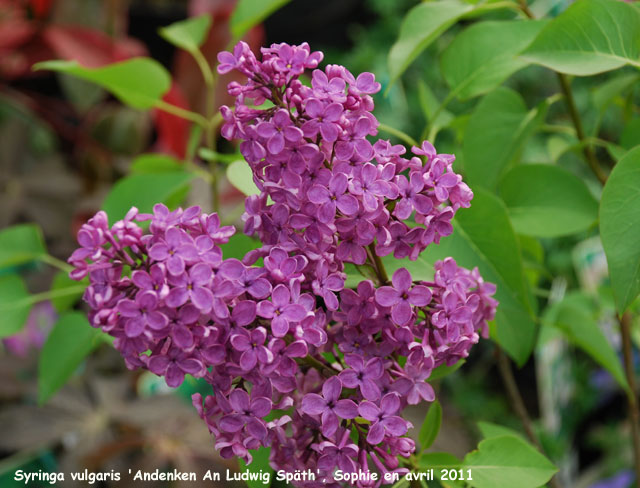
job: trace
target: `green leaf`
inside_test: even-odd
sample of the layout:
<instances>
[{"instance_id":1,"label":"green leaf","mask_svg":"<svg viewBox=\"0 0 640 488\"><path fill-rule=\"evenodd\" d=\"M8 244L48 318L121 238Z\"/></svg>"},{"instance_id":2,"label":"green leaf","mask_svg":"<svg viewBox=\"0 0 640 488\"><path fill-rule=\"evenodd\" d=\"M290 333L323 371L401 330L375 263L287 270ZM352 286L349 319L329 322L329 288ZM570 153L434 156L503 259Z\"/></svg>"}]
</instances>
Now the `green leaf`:
<instances>
[{"instance_id":1,"label":"green leaf","mask_svg":"<svg viewBox=\"0 0 640 488\"><path fill-rule=\"evenodd\" d=\"M593 100L598 111L603 112L615 98L637 82L640 78L637 74L629 73L625 73L609 80L596 87L593 92Z\"/></svg>"},{"instance_id":2,"label":"green leaf","mask_svg":"<svg viewBox=\"0 0 640 488\"><path fill-rule=\"evenodd\" d=\"M623 313L640 293L640 228L640 147L636 147L625 155L615 166L607 181L603 191L600 206L600 232L604 249L607 259L611 281L617 308L619 313Z\"/></svg>"},{"instance_id":3,"label":"green leaf","mask_svg":"<svg viewBox=\"0 0 640 488\"><path fill-rule=\"evenodd\" d=\"M640 67L640 9L635 5L615 0L579 0L574 3L564 12L545 27L529 47L522 55L525 59L562 73L584 76L592 75L621 67L628 64Z\"/></svg>"},{"instance_id":4,"label":"green leaf","mask_svg":"<svg viewBox=\"0 0 640 488\"><path fill-rule=\"evenodd\" d=\"M171 79L169 74L163 66L156 61L149 58L139 57L97 68L86 68L81 66L75 61L45 61L34 65L34 70L50 70L65 73L93 82L109 91L117 97L124 103L138 109L148 109L154 106L170 88Z\"/></svg>"},{"instance_id":5,"label":"green leaf","mask_svg":"<svg viewBox=\"0 0 640 488\"><path fill-rule=\"evenodd\" d=\"M597 219L598 204L583 181L579 178L561 167L544 164L529 164L515 167L506 174L499 184L499 194L507 206L515 232L536 237L557 237L571 234L588 229Z\"/></svg>"},{"instance_id":6,"label":"green leaf","mask_svg":"<svg viewBox=\"0 0 640 488\"><path fill-rule=\"evenodd\" d=\"M436 452L434 453L422 453L418 461L418 467L422 469L427 469L432 468L437 471L442 468L458 467L462 462L452 454L444 452Z\"/></svg>"},{"instance_id":7,"label":"green leaf","mask_svg":"<svg viewBox=\"0 0 640 488\"><path fill-rule=\"evenodd\" d=\"M270 479L274 472L273 468L269 465L270 448L266 447L262 447L256 450L250 450L253 458L251 463L248 467L243 459L239 458L238 461L242 472L257 473L269 473ZM264 483L259 479L250 479L246 481L249 488L264 488Z\"/></svg>"},{"instance_id":8,"label":"green leaf","mask_svg":"<svg viewBox=\"0 0 640 488\"><path fill-rule=\"evenodd\" d=\"M227 169L227 177L232 185L244 194L248 196L255 195L259 195L260 191L254 182L251 169L247 162L243 160L237 160L230 164Z\"/></svg>"},{"instance_id":9,"label":"green leaf","mask_svg":"<svg viewBox=\"0 0 640 488\"><path fill-rule=\"evenodd\" d=\"M59 271L54 277L51 286L51 292L60 292L51 297L51 302L57 313L63 313L70 309L81 297L88 282L84 280L80 282L71 279L66 272Z\"/></svg>"},{"instance_id":10,"label":"green leaf","mask_svg":"<svg viewBox=\"0 0 640 488\"><path fill-rule=\"evenodd\" d=\"M629 392L629 387L619 359L615 351L600 328L599 324L594 317L593 308L590 298L578 293L574 293L566 296L562 301L555 304L544 313L543 324L555 327L565 335L569 341L580 348L609 372L623 389Z\"/></svg>"},{"instance_id":11,"label":"green leaf","mask_svg":"<svg viewBox=\"0 0 640 488\"><path fill-rule=\"evenodd\" d=\"M62 316L54 326L41 351L38 368L38 401L41 406L58 390L62 387L87 355L102 342L101 338L102 332L90 326L84 314L80 312L73 312Z\"/></svg>"},{"instance_id":12,"label":"green leaf","mask_svg":"<svg viewBox=\"0 0 640 488\"><path fill-rule=\"evenodd\" d=\"M138 174L153 174L171 172L184 172L184 165L178 160L168 155L153 153L149 153L140 155L133 160L130 167L130 172Z\"/></svg>"},{"instance_id":13,"label":"green leaf","mask_svg":"<svg viewBox=\"0 0 640 488\"><path fill-rule=\"evenodd\" d=\"M440 110L434 120L434 116L438 110L441 103L435 96L426 83L422 80L418 80L418 94L421 108L431 128L431 130L437 132L440 128L449 126L454 117L452 113L445 109Z\"/></svg>"},{"instance_id":14,"label":"green leaf","mask_svg":"<svg viewBox=\"0 0 640 488\"><path fill-rule=\"evenodd\" d=\"M501 436L508 435L520 438L523 438L519 432L503 426L489 422L479 421L477 425L484 439Z\"/></svg>"},{"instance_id":15,"label":"green leaf","mask_svg":"<svg viewBox=\"0 0 640 488\"><path fill-rule=\"evenodd\" d=\"M632 148L640 143L640 118L634 118L625 126L620 137L620 141L619 142L621 147L628 150Z\"/></svg>"},{"instance_id":16,"label":"green leaf","mask_svg":"<svg viewBox=\"0 0 640 488\"><path fill-rule=\"evenodd\" d=\"M434 269L432 263L428 262L423 256L418 256L418 258L413 261L408 258L397 259L391 254L381 258L381 260L390 279L395 271L400 268L405 268L410 272L413 279L417 280L432 281L434 274Z\"/></svg>"},{"instance_id":17,"label":"green leaf","mask_svg":"<svg viewBox=\"0 0 640 488\"><path fill-rule=\"evenodd\" d=\"M442 420L442 408L439 402L435 400L430 407L420 430L418 440L419 440L420 448L423 451L429 448L436 439L439 432Z\"/></svg>"},{"instance_id":18,"label":"green leaf","mask_svg":"<svg viewBox=\"0 0 640 488\"><path fill-rule=\"evenodd\" d=\"M438 246L430 246L423 254L430 263L452 256L459 265L471 269L477 266L485 281L498 285L495 297L500 303L497 309L495 323L491 331L492 335L497 341L519 365L524 364L532 351L535 340L536 328L532 315L532 308L528 286L525 279L518 241L509 220L506 207L500 199L482 189L477 189L470 208L459 210L454 221L454 230L452 235L442 239Z\"/></svg>"},{"instance_id":19,"label":"green leaf","mask_svg":"<svg viewBox=\"0 0 640 488\"><path fill-rule=\"evenodd\" d=\"M463 469L471 469L473 480L468 482L472 487L479 488L537 488L549 481L557 469L550 461L522 439L509 435L482 440L478 446L478 450L468 453L463 462Z\"/></svg>"},{"instance_id":20,"label":"green leaf","mask_svg":"<svg viewBox=\"0 0 640 488\"><path fill-rule=\"evenodd\" d=\"M41 256L46 254L46 250L40 227L35 224L19 224L0 231L0 269L3 268L20 265L34 260Z\"/></svg>"},{"instance_id":21,"label":"green leaf","mask_svg":"<svg viewBox=\"0 0 640 488\"><path fill-rule=\"evenodd\" d=\"M107 213L111 222L122 219L133 205L142 213L151 212L153 207L156 203L165 202L186 186L194 176L185 172L165 172L156 174L134 174L121 179L112 187L103 204L103 208Z\"/></svg>"},{"instance_id":22,"label":"green leaf","mask_svg":"<svg viewBox=\"0 0 640 488\"><path fill-rule=\"evenodd\" d=\"M274 12L289 2L291 0L239 0L235 9L231 17L230 25L233 36L236 40L240 38L250 29L261 22Z\"/></svg>"},{"instance_id":23,"label":"green leaf","mask_svg":"<svg viewBox=\"0 0 640 488\"><path fill-rule=\"evenodd\" d=\"M230 239L228 243L222 245L222 250L224 259L234 258L242 260L247 253L252 250L261 247L262 243L258 240L241 233L235 233Z\"/></svg>"},{"instance_id":24,"label":"green leaf","mask_svg":"<svg viewBox=\"0 0 640 488\"><path fill-rule=\"evenodd\" d=\"M473 6L453 0L444 0L436 2L422 3L411 9L403 20L398 39L392 47L388 57L388 63L390 75L390 86L398 78L423 50L452 25L464 14L473 10Z\"/></svg>"},{"instance_id":25,"label":"green leaf","mask_svg":"<svg viewBox=\"0 0 640 488\"><path fill-rule=\"evenodd\" d=\"M159 29L159 33L165 40L174 45L189 52L193 52L199 49L204 42L211 26L212 20L209 14L199 16L187 19L182 21L176 22L168 26Z\"/></svg>"},{"instance_id":26,"label":"green leaf","mask_svg":"<svg viewBox=\"0 0 640 488\"><path fill-rule=\"evenodd\" d=\"M521 96L511 89L500 87L484 97L478 105L468 121L463 147L466 176L472 187L481 186L494 190L501 176L513 160L517 158L527 140L539 125L546 114L546 104L528 111Z\"/></svg>"},{"instance_id":27,"label":"green leaf","mask_svg":"<svg viewBox=\"0 0 640 488\"><path fill-rule=\"evenodd\" d=\"M14 274L0 276L0 318L0 338L10 336L20 331L24 325L29 315L32 305L29 293L22 278L18 275Z\"/></svg>"},{"instance_id":28,"label":"green leaf","mask_svg":"<svg viewBox=\"0 0 640 488\"><path fill-rule=\"evenodd\" d=\"M463 358L453 365L449 366L443 364L433 369L428 379L431 382L440 379L453 373L459 369L466 362Z\"/></svg>"},{"instance_id":29,"label":"green leaf","mask_svg":"<svg viewBox=\"0 0 640 488\"><path fill-rule=\"evenodd\" d=\"M546 21L486 21L473 24L456 37L442 54L441 61L442 72L452 91L462 100L489 92L498 86L512 74L528 65L526 60L517 57L517 54L527 47L544 26Z\"/></svg>"}]
</instances>

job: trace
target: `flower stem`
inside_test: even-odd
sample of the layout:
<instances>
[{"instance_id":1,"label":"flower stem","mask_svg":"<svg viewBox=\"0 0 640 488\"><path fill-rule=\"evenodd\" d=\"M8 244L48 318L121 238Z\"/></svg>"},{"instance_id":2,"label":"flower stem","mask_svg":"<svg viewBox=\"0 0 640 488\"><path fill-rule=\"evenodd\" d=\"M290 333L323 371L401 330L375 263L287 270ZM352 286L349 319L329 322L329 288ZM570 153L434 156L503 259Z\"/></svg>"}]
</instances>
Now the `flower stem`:
<instances>
[{"instance_id":1,"label":"flower stem","mask_svg":"<svg viewBox=\"0 0 640 488\"><path fill-rule=\"evenodd\" d=\"M523 400L512 372L510 360L504 353L499 345L496 345L497 365L512 406L520 420L527 436L531 442L540 452L544 454L544 450L534 430L533 425ZM554 488L561 487L554 476L549 482L549 485Z\"/></svg>"},{"instance_id":2,"label":"flower stem","mask_svg":"<svg viewBox=\"0 0 640 488\"><path fill-rule=\"evenodd\" d=\"M48 254L44 254L37 257L42 262L50 265L68 274L73 270L72 266L57 258Z\"/></svg>"},{"instance_id":3,"label":"flower stem","mask_svg":"<svg viewBox=\"0 0 640 488\"><path fill-rule=\"evenodd\" d=\"M577 137L580 142L585 142L586 138L582 124L575 102L569 81L565 74L557 73L558 78L564 95L569 113L575 128ZM588 164L594 174L603 185L608 177L598 163L593 146L587 143L583 145L583 153Z\"/></svg>"},{"instance_id":4,"label":"flower stem","mask_svg":"<svg viewBox=\"0 0 640 488\"><path fill-rule=\"evenodd\" d=\"M633 363L631 336L631 328L632 316L627 312L618 318L621 327L621 331L623 350L623 354L625 371L630 390L627 395L633 442L634 454L634 461L636 476L636 486L640 488L640 413L636 393L636 387Z\"/></svg>"},{"instance_id":5,"label":"flower stem","mask_svg":"<svg viewBox=\"0 0 640 488\"><path fill-rule=\"evenodd\" d=\"M389 279L385 268L380 258L375 251L375 247L372 242L368 247L370 251L373 262L374 268L379 281L381 285L386 285L389 281Z\"/></svg>"},{"instance_id":6,"label":"flower stem","mask_svg":"<svg viewBox=\"0 0 640 488\"><path fill-rule=\"evenodd\" d=\"M380 130L388 133L396 137L406 143L413 146L419 146L418 142L409 135L397 129L382 123L379 123L378 128Z\"/></svg>"},{"instance_id":7,"label":"flower stem","mask_svg":"<svg viewBox=\"0 0 640 488\"><path fill-rule=\"evenodd\" d=\"M324 364L317 359L310 355L308 355L302 358L298 358L295 360L299 363L305 364L312 367L317 370L324 372L328 376L333 376L338 374L338 371L337 371L331 367Z\"/></svg>"}]
</instances>

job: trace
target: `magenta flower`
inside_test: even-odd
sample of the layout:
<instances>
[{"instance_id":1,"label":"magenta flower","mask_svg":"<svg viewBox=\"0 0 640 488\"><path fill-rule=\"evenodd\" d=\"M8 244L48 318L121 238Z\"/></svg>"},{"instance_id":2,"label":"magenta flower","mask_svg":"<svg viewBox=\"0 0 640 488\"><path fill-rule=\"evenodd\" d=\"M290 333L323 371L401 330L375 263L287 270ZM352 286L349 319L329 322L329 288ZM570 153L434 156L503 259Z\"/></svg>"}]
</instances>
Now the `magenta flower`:
<instances>
[{"instance_id":1,"label":"magenta flower","mask_svg":"<svg viewBox=\"0 0 640 488\"><path fill-rule=\"evenodd\" d=\"M318 468L330 472L334 470L336 466L345 473L352 473L357 471L355 460L359 451L358 447L350 438L350 429L340 429L336 432L336 436L340 439L336 442L328 441L323 441L318 446L318 451L322 454L318 460Z\"/></svg>"},{"instance_id":2,"label":"magenta flower","mask_svg":"<svg viewBox=\"0 0 640 488\"><path fill-rule=\"evenodd\" d=\"M176 227L171 227L166 230L164 239L153 245L149 250L149 256L153 259L157 261L165 262L168 271L173 275L179 275L183 273L185 269L185 263L190 263L197 259L198 255L198 251L192 238L184 231Z\"/></svg>"},{"instance_id":3,"label":"magenta flower","mask_svg":"<svg viewBox=\"0 0 640 488\"><path fill-rule=\"evenodd\" d=\"M322 423L322 431L325 436L330 436L334 434L338 428L339 422L338 417L345 419L354 419L358 414L358 407L352 400L344 399L339 399L342 391L342 385L340 380L336 377L332 377L326 380L322 388L322 396L314 393L309 393L304 396L302 403L301 410L310 415L320 415Z\"/></svg>"},{"instance_id":4,"label":"magenta flower","mask_svg":"<svg viewBox=\"0 0 640 488\"><path fill-rule=\"evenodd\" d=\"M266 426L262 418L266 417L271 410L272 406L271 400L267 398L253 395L250 397L248 393L242 389L236 388L229 394L229 403L236 413L226 415L221 418L219 424L220 428L224 431L234 433L240 431L246 426L248 432L254 437L261 440L267 436L267 431Z\"/></svg>"},{"instance_id":5,"label":"magenta flower","mask_svg":"<svg viewBox=\"0 0 640 488\"><path fill-rule=\"evenodd\" d=\"M401 405L399 396L395 393L389 393L382 398L379 408L376 404L366 400L361 403L358 409L359 415L371 422L366 440L369 444L376 445L383 441L385 433L394 436L400 436L406 433L410 424L400 417L395 415L399 410Z\"/></svg>"},{"instance_id":6,"label":"magenta flower","mask_svg":"<svg viewBox=\"0 0 640 488\"><path fill-rule=\"evenodd\" d=\"M376 291L375 296L377 303L383 306L391 307L392 311L392 320L398 325L405 325L411 320L412 314L412 305L420 307L426 306L431 300L431 291L426 286L418 285L412 287L412 280L411 275L406 268L400 268L394 272L392 279L393 287L385 286L381 287Z\"/></svg>"},{"instance_id":7,"label":"magenta flower","mask_svg":"<svg viewBox=\"0 0 640 488\"><path fill-rule=\"evenodd\" d=\"M259 135L267 140L266 147L271 154L278 154L285 148L285 142L296 143L302 139L303 135L302 130L294 126L289 115L286 110L277 110L270 121L259 123L256 129Z\"/></svg>"},{"instance_id":8,"label":"magenta flower","mask_svg":"<svg viewBox=\"0 0 640 488\"><path fill-rule=\"evenodd\" d=\"M262 317L271 319L271 328L272 332L275 337L283 337L288 331L291 323L300 321L305 317L307 312L303 306L296 303L292 303L290 290L284 285L280 284L273 289L271 302L265 300L258 303L257 308L257 314Z\"/></svg>"},{"instance_id":9,"label":"magenta flower","mask_svg":"<svg viewBox=\"0 0 640 488\"><path fill-rule=\"evenodd\" d=\"M325 222L329 222L334 219L336 212L336 208L346 215L352 215L356 213L358 209L358 201L351 195L346 193L348 182L346 175L338 173L330 180L328 188L320 185L315 185L309 189L307 196L311 202L321 205L318 214L320 221Z\"/></svg>"},{"instance_id":10,"label":"magenta flower","mask_svg":"<svg viewBox=\"0 0 640 488\"><path fill-rule=\"evenodd\" d=\"M349 388L354 388L358 387L364 398L373 401L377 401L380 397L380 390L376 382L382 377L383 371L383 365L382 360L378 357L371 359L365 363L362 355L351 354L347 354L344 358L345 363L351 368L343 370L340 374L339 377L343 385Z\"/></svg>"},{"instance_id":11,"label":"magenta flower","mask_svg":"<svg viewBox=\"0 0 640 488\"><path fill-rule=\"evenodd\" d=\"M119 301L117 308L121 315L128 318L125 324L125 332L128 337L136 337L143 333L144 329L147 324L154 329L162 329L167 325L168 321L167 316L157 310L159 302L155 292L143 291L136 295L135 300L124 299Z\"/></svg>"},{"instance_id":12,"label":"magenta flower","mask_svg":"<svg viewBox=\"0 0 640 488\"><path fill-rule=\"evenodd\" d=\"M338 137L339 133L337 122L341 117L343 110L343 106L339 103L335 103L325 104L319 100L311 98L307 102L305 108L305 113L312 119L305 123L302 127L305 136L312 138L316 136L319 132L324 140L331 142L335 141Z\"/></svg>"},{"instance_id":13,"label":"magenta flower","mask_svg":"<svg viewBox=\"0 0 640 488\"><path fill-rule=\"evenodd\" d=\"M253 369L259 361L262 364L267 364L274 360L273 353L263 345L267 336L266 330L262 327L258 327L250 332L243 331L231 337L231 343L236 350L242 352L239 363L241 368L248 371Z\"/></svg>"},{"instance_id":14,"label":"magenta flower","mask_svg":"<svg viewBox=\"0 0 640 488\"><path fill-rule=\"evenodd\" d=\"M205 313L212 309L214 297L212 293L206 286L212 281L213 274L210 267L203 263L198 263L189 269L188 273L184 273L171 279L171 283L174 287L169 293L166 298L167 305L171 307L178 307L190 300L199 309Z\"/></svg>"},{"instance_id":15,"label":"magenta flower","mask_svg":"<svg viewBox=\"0 0 640 488\"><path fill-rule=\"evenodd\" d=\"M171 347L168 352L164 354L160 353L150 356L148 363L149 370L156 374L164 376L169 387L178 387L184 380L185 374L200 375L203 373L204 367L201 361L193 357L189 354L176 347Z\"/></svg>"}]
</instances>

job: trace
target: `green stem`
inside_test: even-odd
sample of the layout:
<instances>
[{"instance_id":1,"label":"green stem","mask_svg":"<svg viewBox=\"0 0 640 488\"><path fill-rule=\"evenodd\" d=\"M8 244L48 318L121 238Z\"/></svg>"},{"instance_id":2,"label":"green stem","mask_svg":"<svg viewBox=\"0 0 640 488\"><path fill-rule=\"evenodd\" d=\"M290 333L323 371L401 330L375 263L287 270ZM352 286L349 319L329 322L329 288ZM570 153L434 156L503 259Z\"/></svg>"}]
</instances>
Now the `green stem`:
<instances>
[{"instance_id":1,"label":"green stem","mask_svg":"<svg viewBox=\"0 0 640 488\"><path fill-rule=\"evenodd\" d=\"M621 327L621 331L625 372L629 386L628 398L629 416L631 427L634 455L634 465L636 473L636 486L640 488L640 411L638 406L632 350L631 329L632 320L631 315L627 312L618 318Z\"/></svg>"},{"instance_id":2,"label":"green stem","mask_svg":"<svg viewBox=\"0 0 640 488\"><path fill-rule=\"evenodd\" d=\"M521 422L527 436L540 452L544 454L545 452L534 430L533 425L519 390L512 371L510 359L505 355L500 346L496 344L496 350L498 370L502 378L505 388L510 399L510 403ZM559 488L560 485L554 476L549 482L549 485L554 488Z\"/></svg>"},{"instance_id":3,"label":"green stem","mask_svg":"<svg viewBox=\"0 0 640 488\"><path fill-rule=\"evenodd\" d=\"M319 371L323 371L326 375L330 376L334 376L338 374L338 372L332 368L324 364L317 359L312 356L308 355L304 357L295 359L297 362L308 365Z\"/></svg>"},{"instance_id":4,"label":"green stem","mask_svg":"<svg viewBox=\"0 0 640 488\"><path fill-rule=\"evenodd\" d=\"M39 293L30 295L20 300L14 301L0 306L0 312L4 312L23 307L36 303L56 298L82 293L87 287L83 285L76 286Z\"/></svg>"},{"instance_id":5,"label":"green stem","mask_svg":"<svg viewBox=\"0 0 640 488\"><path fill-rule=\"evenodd\" d=\"M418 142L410 136L404 132L382 123L379 123L378 129L388 133L400 139L406 143L413 146L419 146Z\"/></svg>"},{"instance_id":6,"label":"green stem","mask_svg":"<svg viewBox=\"0 0 640 488\"><path fill-rule=\"evenodd\" d=\"M68 274L73 270L73 267L65 262L55 257L48 254L44 254L39 256L38 255L38 260L44 263L52 266Z\"/></svg>"},{"instance_id":7,"label":"green stem","mask_svg":"<svg viewBox=\"0 0 640 488\"><path fill-rule=\"evenodd\" d=\"M163 100L156 100L154 103L154 107L158 109L179 117L189 120L200 125L206 129L210 123L206 118L199 114L182 108L166 102Z\"/></svg>"},{"instance_id":8,"label":"green stem","mask_svg":"<svg viewBox=\"0 0 640 488\"><path fill-rule=\"evenodd\" d=\"M557 73L560 85L565 97L566 104L571 118L576 130L576 136L580 142L584 142L586 138L581 119L578 112L568 78L563 73ZM583 153L588 164L594 174L603 185L606 182L607 176L598 163L595 153L591 144L586 143L583 147Z\"/></svg>"},{"instance_id":9,"label":"green stem","mask_svg":"<svg viewBox=\"0 0 640 488\"><path fill-rule=\"evenodd\" d=\"M370 251L373 262L374 268L376 272L378 279L381 285L386 285L389 281L389 279L385 268L380 258L375 251L375 247L372 242L368 247Z\"/></svg>"}]
</instances>

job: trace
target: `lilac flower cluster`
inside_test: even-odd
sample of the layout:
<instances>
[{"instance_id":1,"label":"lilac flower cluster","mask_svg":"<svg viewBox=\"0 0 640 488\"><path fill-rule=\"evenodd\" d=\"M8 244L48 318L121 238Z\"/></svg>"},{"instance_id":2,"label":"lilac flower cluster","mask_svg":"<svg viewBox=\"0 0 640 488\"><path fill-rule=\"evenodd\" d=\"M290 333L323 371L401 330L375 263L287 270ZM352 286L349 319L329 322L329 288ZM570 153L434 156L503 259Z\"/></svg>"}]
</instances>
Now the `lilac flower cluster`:
<instances>
[{"instance_id":1,"label":"lilac flower cluster","mask_svg":"<svg viewBox=\"0 0 640 488\"><path fill-rule=\"evenodd\" d=\"M222 249L236 230L221 225L217 214L205 215L196 207L171 211L157 204L152 214L138 214L136 209L109 228L105 212L99 212L78 232L79 249L70 257L75 280L90 276L85 298L90 307L90 323L111 335L129 368L145 368L164 377L170 386L180 386L186 373L210 383L213 394L193 397L194 405L215 437L215 445L223 457L239 457L251 462L251 449L270 446L272 467L289 471L319 468L329 482L336 467L347 472L406 472L398 457L408 458L416 444L405 434L412 425L401 416L405 406L435 399L432 387L426 381L435 367L454 364L487 332L487 322L495 315L494 285L484 282L476 269L470 271L458 266L451 257L436 263L433 281L414 280L408 270L398 266L389 280L381 258L385 256L414 259L430 244L453 232L450 221L458 207L468 207L473 194L451 167L453 156L438 154L429 142L413 148L414 158L403 159L404 148L382 140L371 144L366 137L377 133L371 95L381 88L370 72L354 77L341 65L313 71L309 88L298 79L305 70L317 68L323 54L310 52L309 46L274 45L263 50L260 62L243 42L230 53L219 54L219 72L236 69L248 77L247 84L230 83L228 91L238 99L235 110L223 107L224 137L241 139L240 149L250 165L261 194L246 199L245 233L258 236L264 245L241 260L224 258ZM354 289L346 287L346 263L356 264L365 276ZM137 223L150 220L147 233Z\"/></svg>"}]
</instances>

